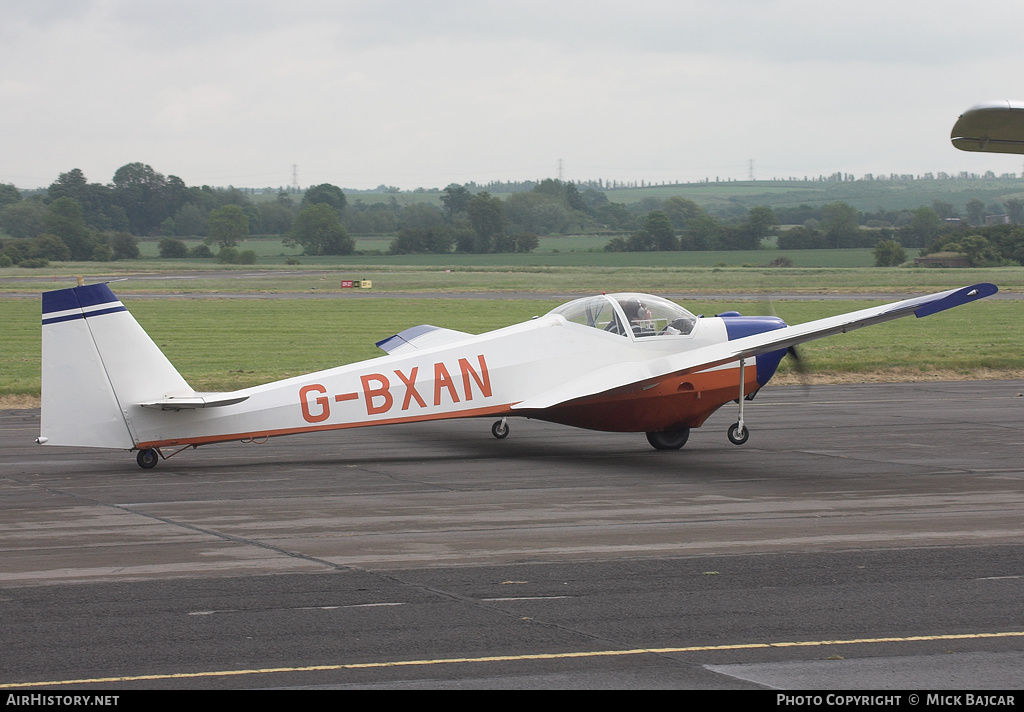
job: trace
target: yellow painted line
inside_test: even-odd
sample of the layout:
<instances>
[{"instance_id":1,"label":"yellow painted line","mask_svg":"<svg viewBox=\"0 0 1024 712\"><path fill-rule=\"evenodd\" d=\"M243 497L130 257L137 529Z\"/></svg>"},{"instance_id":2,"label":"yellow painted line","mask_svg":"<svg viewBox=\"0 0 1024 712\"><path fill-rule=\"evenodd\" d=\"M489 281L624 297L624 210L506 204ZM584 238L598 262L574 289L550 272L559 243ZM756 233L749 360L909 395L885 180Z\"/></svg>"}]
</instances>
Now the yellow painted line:
<instances>
[{"instance_id":1,"label":"yellow painted line","mask_svg":"<svg viewBox=\"0 0 1024 712\"><path fill-rule=\"evenodd\" d=\"M1000 638L1024 637L1024 631L1013 632L958 634L788 642L634 649L490 656L467 658L450 658L271 668L262 668L186 673L176 673L13 683L0 683L0 689L145 681L226 677L262 674L371 669L475 663L508 662L603 657L614 657L645 654L662 654L824 646L932 641L972 640Z\"/></svg>"}]
</instances>

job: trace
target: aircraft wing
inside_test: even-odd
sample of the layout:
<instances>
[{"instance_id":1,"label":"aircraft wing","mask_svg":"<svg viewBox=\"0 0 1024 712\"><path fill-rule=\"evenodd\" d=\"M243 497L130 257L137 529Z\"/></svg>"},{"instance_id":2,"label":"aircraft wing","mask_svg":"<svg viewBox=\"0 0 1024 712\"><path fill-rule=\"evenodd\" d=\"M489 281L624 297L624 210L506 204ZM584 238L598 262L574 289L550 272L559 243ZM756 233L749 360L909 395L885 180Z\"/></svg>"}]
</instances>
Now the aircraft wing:
<instances>
[{"instance_id":1,"label":"aircraft wing","mask_svg":"<svg viewBox=\"0 0 1024 712\"><path fill-rule=\"evenodd\" d=\"M1020 154L1024 153L1024 102L1000 100L979 104L970 108L959 117L951 132L951 141L956 148L966 151L988 152Z\"/></svg>"},{"instance_id":2,"label":"aircraft wing","mask_svg":"<svg viewBox=\"0 0 1024 712\"><path fill-rule=\"evenodd\" d=\"M695 349L664 357L606 367L568 382L557 388L513 405L514 410L544 409L576 399L599 394L617 388L669 375L684 375L799 344L913 314L919 318L992 295L998 291L996 285L984 283L839 315Z\"/></svg>"},{"instance_id":3,"label":"aircraft wing","mask_svg":"<svg viewBox=\"0 0 1024 712\"><path fill-rule=\"evenodd\" d=\"M404 353L444 345L452 344L474 336L468 333L425 324L406 329L399 333L377 342L375 345L389 354Z\"/></svg>"}]
</instances>

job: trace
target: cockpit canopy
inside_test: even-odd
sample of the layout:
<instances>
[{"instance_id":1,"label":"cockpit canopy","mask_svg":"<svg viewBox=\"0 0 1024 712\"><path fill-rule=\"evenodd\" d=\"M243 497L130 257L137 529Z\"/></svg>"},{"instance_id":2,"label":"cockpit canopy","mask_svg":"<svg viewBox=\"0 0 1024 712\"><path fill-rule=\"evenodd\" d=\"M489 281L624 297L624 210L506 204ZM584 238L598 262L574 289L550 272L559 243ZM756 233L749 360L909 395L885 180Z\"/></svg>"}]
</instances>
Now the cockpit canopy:
<instances>
[{"instance_id":1,"label":"cockpit canopy","mask_svg":"<svg viewBox=\"0 0 1024 712\"><path fill-rule=\"evenodd\" d=\"M689 335L696 324L696 317L680 306L664 298L640 293L618 293L583 298L572 301L558 307L548 313L560 315L568 321L625 336L632 335L636 337Z\"/></svg>"}]
</instances>

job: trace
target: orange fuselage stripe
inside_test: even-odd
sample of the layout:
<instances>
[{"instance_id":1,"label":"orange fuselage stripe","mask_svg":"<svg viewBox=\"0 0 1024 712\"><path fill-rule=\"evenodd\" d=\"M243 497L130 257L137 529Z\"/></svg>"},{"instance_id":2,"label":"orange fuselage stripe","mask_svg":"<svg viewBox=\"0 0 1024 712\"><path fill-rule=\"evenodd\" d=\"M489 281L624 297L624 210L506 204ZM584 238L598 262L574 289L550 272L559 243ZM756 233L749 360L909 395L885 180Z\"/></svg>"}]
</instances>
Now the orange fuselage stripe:
<instances>
[{"instance_id":1,"label":"orange fuselage stripe","mask_svg":"<svg viewBox=\"0 0 1024 712\"><path fill-rule=\"evenodd\" d=\"M197 437L190 437L142 442L136 445L136 449L160 448L158 447L196 445L271 437L381 425L387 425L448 419L502 415L510 415L510 404L441 413L330 424L226 434Z\"/></svg>"}]
</instances>

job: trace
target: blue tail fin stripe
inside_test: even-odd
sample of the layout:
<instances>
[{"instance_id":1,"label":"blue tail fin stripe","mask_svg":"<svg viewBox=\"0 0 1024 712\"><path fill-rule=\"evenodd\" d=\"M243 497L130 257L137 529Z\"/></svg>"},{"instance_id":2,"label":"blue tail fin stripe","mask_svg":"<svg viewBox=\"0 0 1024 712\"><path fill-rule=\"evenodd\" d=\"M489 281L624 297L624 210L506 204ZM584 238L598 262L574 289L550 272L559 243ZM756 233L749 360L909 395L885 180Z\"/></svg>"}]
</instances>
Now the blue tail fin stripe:
<instances>
[{"instance_id":1,"label":"blue tail fin stripe","mask_svg":"<svg viewBox=\"0 0 1024 712\"><path fill-rule=\"evenodd\" d=\"M106 284L95 284L85 286L47 292L43 293L42 324L51 324L126 310Z\"/></svg>"}]
</instances>

